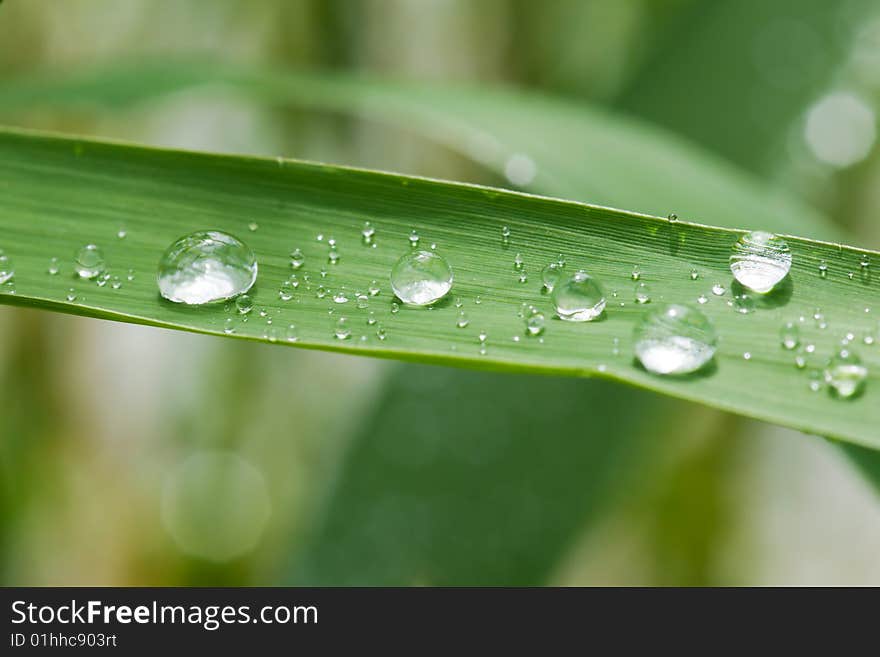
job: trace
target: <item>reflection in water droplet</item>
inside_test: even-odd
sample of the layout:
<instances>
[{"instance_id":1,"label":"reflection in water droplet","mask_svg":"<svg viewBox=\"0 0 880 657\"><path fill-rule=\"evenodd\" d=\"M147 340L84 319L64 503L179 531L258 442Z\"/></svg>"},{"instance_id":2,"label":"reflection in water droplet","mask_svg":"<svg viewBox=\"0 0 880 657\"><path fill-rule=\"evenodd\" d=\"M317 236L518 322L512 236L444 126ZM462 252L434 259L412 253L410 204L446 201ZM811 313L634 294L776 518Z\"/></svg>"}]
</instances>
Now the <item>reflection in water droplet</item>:
<instances>
[{"instance_id":1,"label":"reflection in water droplet","mask_svg":"<svg viewBox=\"0 0 880 657\"><path fill-rule=\"evenodd\" d=\"M561 282L555 287L552 297L556 312L560 319L567 321L580 322L591 321L599 317L604 310L606 303L604 292L598 281L583 271L578 271L571 277Z\"/></svg>"},{"instance_id":2,"label":"reflection in water droplet","mask_svg":"<svg viewBox=\"0 0 880 657\"><path fill-rule=\"evenodd\" d=\"M857 396L864 387L868 372L858 355L845 347L832 357L825 372L825 378L838 398L847 399Z\"/></svg>"},{"instance_id":3,"label":"reflection in water droplet","mask_svg":"<svg viewBox=\"0 0 880 657\"><path fill-rule=\"evenodd\" d=\"M82 247L76 254L74 264L75 270L78 276L85 279L93 279L103 272L105 267L105 263L102 250L96 244L89 244Z\"/></svg>"},{"instance_id":4,"label":"reflection in water droplet","mask_svg":"<svg viewBox=\"0 0 880 657\"><path fill-rule=\"evenodd\" d=\"M787 243L776 235L761 231L754 231L741 236L733 248L733 253L730 257L730 269L737 281L745 287L757 293L764 294L774 289L787 275L791 267L792 257Z\"/></svg>"},{"instance_id":5,"label":"reflection in water droplet","mask_svg":"<svg viewBox=\"0 0 880 657\"><path fill-rule=\"evenodd\" d=\"M633 337L635 354L644 367L650 372L661 375L674 374L685 374L697 371L706 365L713 357L717 344L717 337L714 327L705 315L694 309L679 304L668 304L647 312L635 329Z\"/></svg>"},{"instance_id":6,"label":"reflection in water droplet","mask_svg":"<svg viewBox=\"0 0 880 657\"><path fill-rule=\"evenodd\" d=\"M176 303L201 304L223 300L245 293L252 287L257 277L257 262L252 250L237 238L219 231L199 231L183 237L171 244L162 256L158 266L157 279L160 292L163 297Z\"/></svg>"},{"instance_id":7,"label":"reflection in water droplet","mask_svg":"<svg viewBox=\"0 0 880 657\"><path fill-rule=\"evenodd\" d=\"M392 269L390 279L391 286L396 296L406 304L421 306L433 304L443 298L451 289L453 281L453 272L447 261L437 253L422 250L407 254L400 258Z\"/></svg>"}]
</instances>

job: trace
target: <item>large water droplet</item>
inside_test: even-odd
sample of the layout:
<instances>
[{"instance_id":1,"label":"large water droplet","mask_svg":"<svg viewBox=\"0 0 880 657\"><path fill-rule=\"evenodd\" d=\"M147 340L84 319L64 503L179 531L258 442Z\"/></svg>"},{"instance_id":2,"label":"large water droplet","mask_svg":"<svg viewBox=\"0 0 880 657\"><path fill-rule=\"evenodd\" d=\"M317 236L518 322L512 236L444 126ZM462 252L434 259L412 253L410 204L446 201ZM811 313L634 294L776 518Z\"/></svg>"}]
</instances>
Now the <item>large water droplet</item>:
<instances>
[{"instance_id":1,"label":"large water droplet","mask_svg":"<svg viewBox=\"0 0 880 657\"><path fill-rule=\"evenodd\" d=\"M157 278L161 295L170 301L189 304L201 304L228 299L247 292L256 281L258 268L254 253L247 245L231 235L220 231L211 230L196 232L178 239L168 247L159 262Z\"/></svg>"},{"instance_id":2,"label":"large water droplet","mask_svg":"<svg viewBox=\"0 0 880 657\"><path fill-rule=\"evenodd\" d=\"M96 245L92 244L88 244L79 249L75 257L74 265L76 273L82 278L87 279L95 279L105 268L105 262L102 250Z\"/></svg>"},{"instance_id":3,"label":"large water droplet","mask_svg":"<svg viewBox=\"0 0 880 657\"><path fill-rule=\"evenodd\" d=\"M399 259L392 269L390 277L391 287L398 298L406 304L421 306L429 305L443 298L451 289L453 281L453 272L447 261L441 256L434 252L420 250L405 255Z\"/></svg>"},{"instance_id":4,"label":"large water droplet","mask_svg":"<svg viewBox=\"0 0 880 657\"><path fill-rule=\"evenodd\" d=\"M825 372L825 378L837 397L846 399L855 397L860 393L865 383L868 372L861 360L855 353L844 347L830 361Z\"/></svg>"},{"instance_id":5,"label":"large water droplet","mask_svg":"<svg viewBox=\"0 0 880 657\"><path fill-rule=\"evenodd\" d=\"M792 257L787 243L776 235L761 231L754 231L741 236L734 246L729 262L731 271L738 282L744 286L758 293L764 294L769 292L786 277L791 267Z\"/></svg>"},{"instance_id":6,"label":"large water droplet","mask_svg":"<svg viewBox=\"0 0 880 657\"><path fill-rule=\"evenodd\" d=\"M606 300L604 292L598 281L583 271L578 271L574 275L555 286L552 297L556 312L560 319L567 321L581 322L594 320L601 315L606 305Z\"/></svg>"},{"instance_id":7,"label":"large water droplet","mask_svg":"<svg viewBox=\"0 0 880 657\"><path fill-rule=\"evenodd\" d=\"M654 374L669 375L687 374L701 369L713 358L717 344L717 336L713 325L703 313L683 305L669 304L648 312L634 330L634 347L636 356L645 368Z\"/></svg>"}]
</instances>

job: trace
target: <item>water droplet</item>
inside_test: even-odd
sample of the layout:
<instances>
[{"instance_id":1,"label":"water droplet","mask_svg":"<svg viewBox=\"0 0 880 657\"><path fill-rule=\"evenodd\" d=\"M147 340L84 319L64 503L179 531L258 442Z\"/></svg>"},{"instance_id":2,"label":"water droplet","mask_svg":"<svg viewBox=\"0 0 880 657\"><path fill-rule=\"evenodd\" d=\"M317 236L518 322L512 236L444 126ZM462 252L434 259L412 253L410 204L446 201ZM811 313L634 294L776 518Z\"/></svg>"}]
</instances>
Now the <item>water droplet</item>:
<instances>
[{"instance_id":1,"label":"water droplet","mask_svg":"<svg viewBox=\"0 0 880 657\"><path fill-rule=\"evenodd\" d=\"M795 366L799 369L803 370L806 366L806 358L802 354L798 354L795 358Z\"/></svg>"},{"instance_id":2,"label":"water droplet","mask_svg":"<svg viewBox=\"0 0 880 657\"><path fill-rule=\"evenodd\" d=\"M522 269L524 264L523 256L519 253L517 253L514 258L514 268L518 270Z\"/></svg>"},{"instance_id":3,"label":"water droplet","mask_svg":"<svg viewBox=\"0 0 880 657\"><path fill-rule=\"evenodd\" d=\"M437 253L421 250L404 255L399 259L392 269L390 278L391 286L396 296L406 304L421 306L429 305L442 299L451 289L453 281L453 273L447 261Z\"/></svg>"},{"instance_id":4,"label":"water droplet","mask_svg":"<svg viewBox=\"0 0 880 657\"><path fill-rule=\"evenodd\" d=\"M719 283L717 283L712 286L711 292L716 296L723 296L726 292L725 286Z\"/></svg>"},{"instance_id":5,"label":"water droplet","mask_svg":"<svg viewBox=\"0 0 880 657\"><path fill-rule=\"evenodd\" d=\"M376 334L377 338L381 341L385 340L387 336L386 331L382 326L378 326L376 330Z\"/></svg>"},{"instance_id":6,"label":"water droplet","mask_svg":"<svg viewBox=\"0 0 880 657\"><path fill-rule=\"evenodd\" d=\"M393 314L397 314L399 311L399 306L396 302L392 302L391 305L390 312Z\"/></svg>"},{"instance_id":7,"label":"water droplet","mask_svg":"<svg viewBox=\"0 0 880 657\"><path fill-rule=\"evenodd\" d=\"M229 334L234 333L235 329L235 323L232 317L225 319L224 324L224 333Z\"/></svg>"},{"instance_id":8,"label":"water droplet","mask_svg":"<svg viewBox=\"0 0 880 657\"><path fill-rule=\"evenodd\" d=\"M77 298L74 288L70 288L66 296L66 298L68 302L72 302L76 300Z\"/></svg>"},{"instance_id":9,"label":"water droplet","mask_svg":"<svg viewBox=\"0 0 880 657\"><path fill-rule=\"evenodd\" d=\"M578 271L571 277L557 285L552 296L556 312L560 319L567 321L581 322L594 320L600 316L604 310L606 303L605 295L598 281L583 271Z\"/></svg>"},{"instance_id":10,"label":"water droplet","mask_svg":"<svg viewBox=\"0 0 880 657\"><path fill-rule=\"evenodd\" d=\"M328 274L328 270L326 268L322 268L319 273L321 277L322 278L326 278Z\"/></svg>"},{"instance_id":11,"label":"water droplet","mask_svg":"<svg viewBox=\"0 0 880 657\"><path fill-rule=\"evenodd\" d=\"M826 278L828 271L828 266L825 260L821 260L818 267L819 274L821 278Z\"/></svg>"},{"instance_id":12,"label":"water droplet","mask_svg":"<svg viewBox=\"0 0 880 657\"><path fill-rule=\"evenodd\" d=\"M670 213L667 217L668 222L673 223L678 221L678 215L674 213Z\"/></svg>"},{"instance_id":13,"label":"water droplet","mask_svg":"<svg viewBox=\"0 0 880 657\"><path fill-rule=\"evenodd\" d=\"M412 248L414 248L418 246L420 239L418 232L414 228L409 235L409 241Z\"/></svg>"},{"instance_id":14,"label":"water droplet","mask_svg":"<svg viewBox=\"0 0 880 657\"><path fill-rule=\"evenodd\" d=\"M124 227L120 227L117 232L117 238L119 239L123 239L127 236L127 232L125 228Z\"/></svg>"},{"instance_id":15,"label":"water droplet","mask_svg":"<svg viewBox=\"0 0 880 657\"><path fill-rule=\"evenodd\" d=\"M87 279L93 279L103 272L105 267L105 262L102 250L96 244L88 244L79 249L76 255L74 264L76 273L82 278Z\"/></svg>"},{"instance_id":16,"label":"water droplet","mask_svg":"<svg viewBox=\"0 0 880 657\"><path fill-rule=\"evenodd\" d=\"M253 300L246 293L236 298L235 303L236 309L239 314L246 315L252 311L253 307Z\"/></svg>"},{"instance_id":17,"label":"water droplet","mask_svg":"<svg viewBox=\"0 0 880 657\"><path fill-rule=\"evenodd\" d=\"M464 310L460 310L457 318L456 325L459 328L466 328L469 324L469 318Z\"/></svg>"},{"instance_id":18,"label":"water droplet","mask_svg":"<svg viewBox=\"0 0 880 657\"><path fill-rule=\"evenodd\" d=\"M484 343L486 342L488 338L488 334L485 330L481 330L479 334L478 335L478 339L480 343Z\"/></svg>"},{"instance_id":19,"label":"water droplet","mask_svg":"<svg viewBox=\"0 0 880 657\"><path fill-rule=\"evenodd\" d=\"M782 327L780 331L780 340L783 347L788 350L793 350L800 344L800 333L798 325L793 322L787 322Z\"/></svg>"},{"instance_id":20,"label":"water droplet","mask_svg":"<svg viewBox=\"0 0 880 657\"><path fill-rule=\"evenodd\" d=\"M814 353L816 348L814 344L810 343L809 343L805 345L804 349L806 353L810 354Z\"/></svg>"},{"instance_id":21,"label":"water droplet","mask_svg":"<svg viewBox=\"0 0 880 657\"><path fill-rule=\"evenodd\" d=\"M299 338L298 337L298 332L296 327L294 324L290 324L287 329L285 333L285 337L288 342L297 342Z\"/></svg>"},{"instance_id":22,"label":"water droplet","mask_svg":"<svg viewBox=\"0 0 880 657\"><path fill-rule=\"evenodd\" d=\"M161 296L173 302L189 304L201 304L223 300L245 293L252 287L257 277L258 267L254 253L250 248L232 235L214 230L195 232L179 239L170 245L160 259L157 277Z\"/></svg>"},{"instance_id":23,"label":"water droplet","mask_svg":"<svg viewBox=\"0 0 880 657\"><path fill-rule=\"evenodd\" d=\"M59 272L59 261L57 257L52 257L49 264L48 269L48 273L51 275L57 275ZM0 274L0 282L2 282L2 274Z\"/></svg>"},{"instance_id":24,"label":"water droplet","mask_svg":"<svg viewBox=\"0 0 880 657\"><path fill-rule=\"evenodd\" d=\"M644 367L651 373L663 375L692 373L704 367L713 357L717 346L717 335L712 323L699 311L679 304L668 304L647 312L635 328L633 337L635 354Z\"/></svg>"},{"instance_id":25,"label":"water droplet","mask_svg":"<svg viewBox=\"0 0 880 657\"><path fill-rule=\"evenodd\" d=\"M544 314L532 307L525 317L525 326L527 335L532 336L540 335L544 331L545 325L545 318Z\"/></svg>"},{"instance_id":26,"label":"water droplet","mask_svg":"<svg viewBox=\"0 0 880 657\"><path fill-rule=\"evenodd\" d=\"M117 276L113 276L111 280L111 288L114 289L120 289L122 285L122 283L119 277Z\"/></svg>"},{"instance_id":27,"label":"water droplet","mask_svg":"<svg viewBox=\"0 0 880 657\"><path fill-rule=\"evenodd\" d=\"M126 278L129 281L133 281L135 278L135 273L133 269L129 269Z\"/></svg>"},{"instance_id":28,"label":"water droplet","mask_svg":"<svg viewBox=\"0 0 880 657\"><path fill-rule=\"evenodd\" d=\"M281 301L288 301L292 299L293 295L290 281L283 281L279 290L279 297Z\"/></svg>"},{"instance_id":29,"label":"water droplet","mask_svg":"<svg viewBox=\"0 0 880 657\"><path fill-rule=\"evenodd\" d=\"M813 392L817 392L821 391L824 382L822 373L817 370L811 370L808 374L808 385L809 389Z\"/></svg>"},{"instance_id":30,"label":"water droplet","mask_svg":"<svg viewBox=\"0 0 880 657\"><path fill-rule=\"evenodd\" d=\"M340 259L340 255L337 250L335 246L331 246L328 252L328 262L332 265L336 265Z\"/></svg>"},{"instance_id":31,"label":"water droplet","mask_svg":"<svg viewBox=\"0 0 880 657\"><path fill-rule=\"evenodd\" d=\"M564 268L566 264L566 260L563 254L559 253L557 257L557 264L560 269Z\"/></svg>"},{"instance_id":32,"label":"water droplet","mask_svg":"<svg viewBox=\"0 0 880 657\"><path fill-rule=\"evenodd\" d=\"M259 227L257 223L255 222L249 222L248 227L249 231L253 232L257 231Z\"/></svg>"},{"instance_id":33,"label":"water droplet","mask_svg":"<svg viewBox=\"0 0 880 657\"><path fill-rule=\"evenodd\" d=\"M290 257L291 258L290 263L292 268L296 270L301 268L304 263L304 256L302 251L298 247L291 252Z\"/></svg>"},{"instance_id":34,"label":"water droplet","mask_svg":"<svg viewBox=\"0 0 880 657\"><path fill-rule=\"evenodd\" d=\"M377 296L380 292L380 288L376 280L372 280L368 289L369 296Z\"/></svg>"},{"instance_id":35,"label":"water droplet","mask_svg":"<svg viewBox=\"0 0 880 657\"><path fill-rule=\"evenodd\" d=\"M649 303L651 299L649 286L644 282L640 282L635 286L635 290L634 297L636 302L640 304L645 304Z\"/></svg>"},{"instance_id":36,"label":"water droplet","mask_svg":"<svg viewBox=\"0 0 880 657\"><path fill-rule=\"evenodd\" d=\"M481 296L477 295L474 300L474 302L476 305L480 305L482 302Z\"/></svg>"},{"instance_id":37,"label":"water droplet","mask_svg":"<svg viewBox=\"0 0 880 657\"><path fill-rule=\"evenodd\" d=\"M637 281L640 279L641 275L640 267L637 265L635 266L634 266L632 270L631 277L633 281Z\"/></svg>"},{"instance_id":38,"label":"water droplet","mask_svg":"<svg viewBox=\"0 0 880 657\"><path fill-rule=\"evenodd\" d=\"M709 300L707 296L703 294L702 294L697 297L697 302L701 305L705 305Z\"/></svg>"},{"instance_id":39,"label":"water droplet","mask_svg":"<svg viewBox=\"0 0 880 657\"><path fill-rule=\"evenodd\" d=\"M868 255L863 253L860 259L860 267L863 269L868 269L870 266L870 259Z\"/></svg>"},{"instance_id":40,"label":"water droplet","mask_svg":"<svg viewBox=\"0 0 880 657\"><path fill-rule=\"evenodd\" d=\"M372 244L376 232L374 227L370 221L365 221L361 232L362 236L363 242L366 245Z\"/></svg>"},{"instance_id":41,"label":"water droplet","mask_svg":"<svg viewBox=\"0 0 880 657\"><path fill-rule=\"evenodd\" d=\"M778 236L762 231L754 231L741 236L734 246L729 260L731 271L738 282L747 288L761 294L768 293L787 276L791 267L792 258L788 244Z\"/></svg>"},{"instance_id":42,"label":"water droplet","mask_svg":"<svg viewBox=\"0 0 880 657\"><path fill-rule=\"evenodd\" d=\"M463 306L463 302L461 297L460 296L456 296L454 300L454 305L456 308L460 308Z\"/></svg>"},{"instance_id":43,"label":"water droplet","mask_svg":"<svg viewBox=\"0 0 880 657\"><path fill-rule=\"evenodd\" d=\"M347 303L349 300L344 290L338 290L333 296L333 302L340 304Z\"/></svg>"},{"instance_id":44,"label":"water droplet","mask_svg":"<svg viewBox=\"0 0 880 657\"><path fill-rule=\"evenodd\" d=\"M507 245L510 239L511 231L509 226L504 225L501 230L502 240L503 245Z\"/></svg>"},{"instance_id":45,"label":"water droplet","mask_svg":"<svg viewBox=\"0 0 880 657\"><path fill-rule=\"evenodd\" d=\"M320 299L323 299L327 294L327 290L323 285L319 285L317 289L316 290L316 297Z\"/></svg>"},{"instance_id":46,"label":"water droplet","mask_svg":"<svg viewBox=\"0 0 880 657\"><path fill-rule=\"evenodd\" d=\"M754 312L756 307L756 302L749 294L739 294L734 296L732 303L733 308L737 313L744 314L749 314Z\"/></svg>"},{"instance_id":47,"label":"water droplet","mask_svg":"<svg viewBox=\"0 0 880 657\"><path fill-rule=\"evenodd\" d=\"M323 242L324 238L324 234L323 233L319 233L316 237L316 241L321 242Z\"/></svg>"},{"instance_id":48,"label":"water droplet","mask_svg":"<svg viewBox=\"0 0 880 657\"><path fill-rule=\"evenodd\" d=\"M698 270L694 268L695 269L691 269L690 274L690 280L698 280L700 276Z\"/></svg>"},{"instance_id":49,"label":"water droplet","mask_svg":"<svg viewBox=\"0 0 880 657\"><path fill-rule=\"evenodd\" d=\"M543 268L541 273L543 286L548 292L552 292L561 277L561 272L558 263L553 262L547 265Z\"/></svg>"},{"instance_id":50,"label":"water droplet","mask_svg":"<svg viewBox=\"0 0 880 657\"><path fill-rule=\"evenodd\" d=\"M14 277L14 269L10 258L0 249L0 285L9 281Z\"/></svg>"},{"instance_id":51,"label":"water droplet","mask_svg":"<svg viewBox=\"0 0 880 657\"><path fill-rule=\"evenodd\" d=\"M528 279L527 274L524 270L519 274L518 279L519 283L524 284L522 283L526 283Z\"/></svg>"},{"instance_id":52,"label":"water droplet","mask_svg":"<svg viewBox=\"0 0 880 657\"><path fill-rule=\"evenodd\" d=\"M341 316L336 323L334 331L335 337L340 340L344 340L349 338L351 334L351 331L346 318Z\"/></svg>"},{"instance_id":53,"label":"water droplet","mask_svg":"<svg viewBox=\"0 0 880 657\"><path fill-rule=\"evenodd\" d=\"M859 394L864 386L868 371L858 356L848 348L840 350L830 361L825 372L825 378L837 397L845 399L853 398Z\"/></svg>"}]
</instances>

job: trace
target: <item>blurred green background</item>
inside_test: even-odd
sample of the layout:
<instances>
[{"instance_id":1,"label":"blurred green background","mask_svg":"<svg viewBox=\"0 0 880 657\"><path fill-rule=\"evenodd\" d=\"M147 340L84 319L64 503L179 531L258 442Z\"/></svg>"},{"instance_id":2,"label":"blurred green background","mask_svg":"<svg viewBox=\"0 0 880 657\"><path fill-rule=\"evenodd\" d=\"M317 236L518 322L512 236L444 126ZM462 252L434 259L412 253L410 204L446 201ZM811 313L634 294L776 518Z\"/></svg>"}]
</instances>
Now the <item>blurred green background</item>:
<instances>
[{"instance_id":1,"label":"blurred green background","mask_svg":"<svg viewBox=\"0 0 880 657\"><path fill-rule=\"evenodd\" d=\"M129 585L880 584L880 509L875 492L835 446L817 438L603 382L470 372L279 348L0 306L0 569L3 585ZM512 85L625 114L672 131L824 211L864 246L880 246L880 158L874 144L880 77L880 5L863 0L479 0L7 0L0 5L0 82L42 72L76 72L116 61L191 56L275 69L364 73L388 79ZM17 116L20 125L187 148L321 160L506 186L513 184L407 130L334 115L180 92L124 111L68 112L47 108Z\"/></svg>"}]
</instances>

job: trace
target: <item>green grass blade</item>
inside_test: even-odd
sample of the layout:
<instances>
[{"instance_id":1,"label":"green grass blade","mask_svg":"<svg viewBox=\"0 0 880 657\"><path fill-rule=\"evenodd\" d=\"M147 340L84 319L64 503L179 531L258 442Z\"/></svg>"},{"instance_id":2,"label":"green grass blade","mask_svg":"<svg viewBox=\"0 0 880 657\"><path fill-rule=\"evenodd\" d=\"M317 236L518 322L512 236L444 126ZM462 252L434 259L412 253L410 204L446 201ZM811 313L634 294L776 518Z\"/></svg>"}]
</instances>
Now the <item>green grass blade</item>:
<instances>
[{"instance_id":1,"label":"green grass blade","mask_svg":"<svg viewBox=\"0 0 880 657\"><path fill-rule=\"evenodd\" d=\"M819 367L846 331L859 336L876 328L877 288L859 272L860 250L798 238L789 239L795 263L787 290L747 316L737 313L709 290L715 282L731 288L727 259L736 231L668 221L617 210L473 186L315 164L170 151L7 130L0 133L0 226L5 250L15 264L15 294L3 294L3 301L93 316L221 335L228 314L218 307L191 308L165 302L156 294L155 267L161 252L175 237L212 226L244 237L259 255L261 274L254 295L257 307L266 309L272 325L257 315L236 325L234 338L284 341L286 327L295 323L299 346L418 361L482 368L575 375L598 375L811 432L877 447L880 407L872 400L878 371L876 348L860 349L872 372L867 395L845 403L810 391L805 373L795 369L792 353L780 349L777 335L782 322L822 310L829 326L823 331L806 322L803 337L817 346L808 368ZM631 330L646 307L634 303L631 269L637 263L652 291L653 302L694 302L701 293L711 300L702 308L717 325L722 341L715 372L687 380L654 377L631 363ZM518 311L522 303L534 303L551 317L550 301L540 293L540 268L563 252L570 270L585 267L613 291L605 321L578 325L549 320L543 344L525 336ZM461 296L471 322L466 329L456 328L457 309L450 302L432 310L404 308L392 314L387 274L394 261L409 248L407 238L413 228L448 257L457 275L452 296ZM124 278L130 268L136 275L118 290L72 279L70 260L76 248L89 241L104 246L111 272ZM368 303L388 335L382 342L366 322L368 310L315 297L315 287L364 291L375 278L383 292ZM289 274L288 252L298 245L305 253L312 290L299 289L293 301L279 301L278 287ZM327 245L315 240L318 233L338 239L341 263L327 265ZM360 228L365 219L376 224L378 249L361 245ZM332 325L344 314L355 329L350 340L337 340ZM522 253L529 282L520 283L512 261L516 252ZM59 257L64 268L57 277L46 273L50 257ZM501 226L512 228L511 247L502 249ZM479 354L478 332L488 332L488 354ZM821 259L829 264L829 277L821 279L816 270ZM621 356L612 354L614 338L620 341ZM115 237L120 226L129 231L125 240ZM71 287L77 300L66 301ZM694 267L701 278L689 279Z\"/></svg>"}]
</instances>

